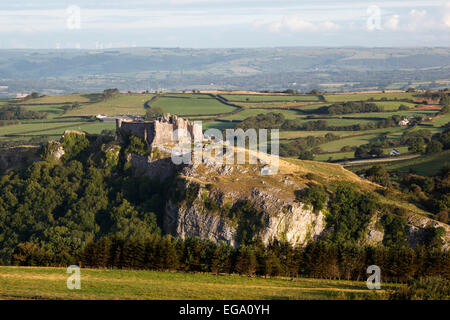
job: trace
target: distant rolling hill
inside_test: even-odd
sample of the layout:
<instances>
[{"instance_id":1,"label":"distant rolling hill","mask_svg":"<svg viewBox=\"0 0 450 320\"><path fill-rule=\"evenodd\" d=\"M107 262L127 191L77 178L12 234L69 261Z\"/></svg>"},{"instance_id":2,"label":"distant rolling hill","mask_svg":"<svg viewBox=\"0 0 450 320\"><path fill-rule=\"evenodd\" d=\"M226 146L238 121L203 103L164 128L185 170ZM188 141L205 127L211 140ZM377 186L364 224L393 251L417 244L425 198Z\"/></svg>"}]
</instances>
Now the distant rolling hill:
<instances>
[{"instance_id":1,"label":"distant rolling hill","mask_svg":"<svg viewBox=\"0 0 450 320\"><path fill-rule=\"evenodd\" d=\"M191 49L169 48L130 48L109 50L0 50L0 86L9 86L0 90L0 96L14 96L18 93L37 91L44 94L79 92L95 92L111 87L116 87L124 91L151 90L232 89L263 90L277 90L291 88L306 91L316 88L329 91L381 89L404 89L410 86L421 88L442 88L450 86L450 48L272 48L238 49Z\"/></svg>"}]
</instances>

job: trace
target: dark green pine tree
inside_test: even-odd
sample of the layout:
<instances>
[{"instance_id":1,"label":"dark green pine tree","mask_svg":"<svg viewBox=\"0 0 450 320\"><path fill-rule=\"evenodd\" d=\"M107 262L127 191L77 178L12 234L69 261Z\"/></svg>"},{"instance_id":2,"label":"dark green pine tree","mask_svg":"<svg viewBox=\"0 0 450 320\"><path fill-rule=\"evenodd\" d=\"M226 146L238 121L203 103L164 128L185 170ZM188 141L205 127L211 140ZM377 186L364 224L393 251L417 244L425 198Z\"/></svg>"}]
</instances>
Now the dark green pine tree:
<instances>
[{"instance_id":1,"label":"dark green pine tree","mask_svg":"<svg viewBox=\"0 0 450 320\"><path fill-rule=\"evenodd\" d=\"M256 257L254 252L250 247L246 246L242 246L239 250L239 252L236 263L236 271L240 274L244 274L250 276L254 275L256 271L257 264Z\"/></svg>"}]
</instances>

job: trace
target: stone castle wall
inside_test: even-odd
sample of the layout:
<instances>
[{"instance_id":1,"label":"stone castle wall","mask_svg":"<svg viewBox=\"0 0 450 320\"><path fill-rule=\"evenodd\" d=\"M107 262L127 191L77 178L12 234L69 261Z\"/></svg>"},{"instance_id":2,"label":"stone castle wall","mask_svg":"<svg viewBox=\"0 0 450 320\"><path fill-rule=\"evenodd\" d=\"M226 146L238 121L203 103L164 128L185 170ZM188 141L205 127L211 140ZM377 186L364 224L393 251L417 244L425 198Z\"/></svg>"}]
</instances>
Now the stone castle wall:
<instances>
[{"instance_id":1,"label":"stone castle wall","mask_svg":"<svg viewBox=\"0 0 450 320\"><path fill-rule=\"evenodd\" d=\"M202 132L202 124L191 122L190 121L167 114L159 119L152 122L126 122L119 119L116 120L116 130L122 130L129 134L130 134L140 137L145 140L151 145L161 145L175 141L186 142L192 142L196 139L202 140L203 137ZM175 129L179 129L178 136L174 135ZM189 132L190 137L182 133L185 132Z\"/></svg>"}]
</instances>

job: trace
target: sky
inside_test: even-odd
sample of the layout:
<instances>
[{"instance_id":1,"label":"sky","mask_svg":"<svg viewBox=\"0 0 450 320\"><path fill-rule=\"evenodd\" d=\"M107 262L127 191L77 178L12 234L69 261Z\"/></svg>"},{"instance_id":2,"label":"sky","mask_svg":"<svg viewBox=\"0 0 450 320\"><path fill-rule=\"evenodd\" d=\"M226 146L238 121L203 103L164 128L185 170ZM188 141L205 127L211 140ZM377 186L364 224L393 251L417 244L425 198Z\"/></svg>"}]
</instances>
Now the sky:
<instances>
[{"instance_id":1,"label":"sky","mask_svg":"<svg viewBox=\"0 0 450 320\"><path fill-rule=\"evenodd\" d=\"M163 0L56 0L14 1L0 0L0 48L63 49L67 48L96 49L131 47L231 48L262 47L289 47L308 46L331 47L357 46L370 47L403 47L432 46L448 47L450 43L450 0L405 1L401 0L377 1L341 0L337 1L311 0Z\"/></svg>"}]
</instances>

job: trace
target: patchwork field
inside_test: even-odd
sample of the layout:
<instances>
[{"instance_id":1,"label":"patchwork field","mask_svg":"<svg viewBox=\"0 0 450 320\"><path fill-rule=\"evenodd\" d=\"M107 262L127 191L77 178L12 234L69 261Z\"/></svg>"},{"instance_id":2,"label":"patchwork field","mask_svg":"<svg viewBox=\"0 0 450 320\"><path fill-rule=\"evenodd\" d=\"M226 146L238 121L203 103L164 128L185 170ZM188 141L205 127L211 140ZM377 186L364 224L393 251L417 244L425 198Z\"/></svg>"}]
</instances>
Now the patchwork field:
<instances>
[{"instance_id":1,"label":"patchwork field","mask_svg":"<svg viewBox=\"0 0 450 320\"><path fill-rule=\"evenodd\" d=\"M349 299L373 297L373 292L367 289L365 282L326 280L300 278L291 280L274 278L268 279L235 275L221 275L165 272L149 271L81 269L81 290L67 290L66 281L69 276L64 268L20 267L0 267L0 299L134 299L163 299L167 300L180 299L236 299L240 300L255 299L267 300L274 299ZM395 288L390 284L388 288Z\"/></svg>"},{"instance_id":2,"label":"patchwork field","mask_svg":"<svg viewBox=\"0 0 450 320\"><path fill-rule=\"evenodd\" d=\"M46 96L35 99L10 99L0 100L0 106L17 104L31 111L47 113L47 119L31 120L21 120L18 124L0 125L0 141L26 141L33 137L49 138L62 133L68 129L82 130L91 133L100 133L104 130L114 130L116 124L92 121L96 114L117 115L144 115L148 107L159 107L165 112L203 121L204 130L211 128L222 130L233 128L240 122L249 117L273 112L283 114L286 119L299 119L300 124L324 119L328 126L346 126L380 124L382 119L388 119L395 115L401 117L434 117L432 121L414 127L396 126L386 128L352 131L301 131L288 131L280 130L281 143L290 143L290 139L302 138L310 136L323 137L329 132L341 137L341 139L316 145L324 154L316 154L315 159L319 161L336 160L354 157L354 153L350 151L341 152L342 146L357 147L384 137L398 141L406 130L413 131L427 128L432 134L444 131L443 126L450 121L450 114L435 116L440 110L426 110L428 105L419 103L423 98L421 93L394 92L384 93L364 93L328 94L323 97L319 95L253 94L229 93L218 95L202 93L162 93L157 95L151 94L120 94L101 101L101 94L74 94L55 96ZM368 101L384 107L384 112L342 114L329 117L316 111L318 108L335 103L349 101ZM79 106L66 112L64 111L76 101ZM411 109L399 111L400 105L405 105ZM234 106L226 104L223 99L227 99ZM402 149L402 154L408 153L408 149Z\"/></svg>"}]
</instances>

